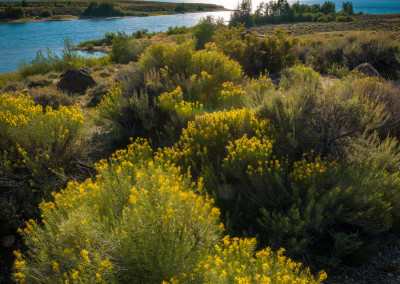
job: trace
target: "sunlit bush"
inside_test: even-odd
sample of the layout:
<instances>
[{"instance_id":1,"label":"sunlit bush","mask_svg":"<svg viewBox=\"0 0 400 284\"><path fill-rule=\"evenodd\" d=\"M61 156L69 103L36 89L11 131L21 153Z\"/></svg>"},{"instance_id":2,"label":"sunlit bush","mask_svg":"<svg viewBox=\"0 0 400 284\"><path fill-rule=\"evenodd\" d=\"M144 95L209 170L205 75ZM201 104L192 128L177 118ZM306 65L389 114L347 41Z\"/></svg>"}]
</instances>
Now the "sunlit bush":
<instances>
[{"instance_id":1,"label":"sunlit bush","mask_svg":"<svg viewBox=\"0 0 400 284\"><path fill-rule=\"evenodd\" d=\"M284 249L279 250L276 254L268 248L255 253L256 243L255 239L244 239L232 238L225 236L220 244L215 245L213 253L207 257L207 259L199 263L194 274L189 276L183 275L178 276L172 279L169 283L176 283L190 281L200 281L203 283L321 283L327 276L322 270L317 277L313 277L308 270L302 267L301 263L297 263L288 258L283 255Z\"/></svg>"},{"instance_id":2,"label":"sunlit bush","mask_svg":"<svg viewBox=\"0 0 400 284\"><path fill-rule=\"evenodd\" d=\"M76 164L85 157L85 139L83 131L84 116L79 107L70 107L60 106L58 111L48 107L44 110L42 106L36 104L26 95L13 96L4 94L0 96L0 205L2 230L0 235L2 258L7 259L6 253L10 247L17 247L21 244L15 230L30 218L37 218L39 214L37 206L44 198L48 198L50 192L56 189L70 179L79 178L82 174Z\"/></svg>"},{"instance_id":3,"label":"sunlit bush","mask_svg":"<svg viewBox=\"0 0 400 284\"><path fill-rule=\"evenodd\" d=\"M229 28L224 27L217 30L213 39L220 50L227 55L241 64L246 74L251 75L257 75L267 71L271 73L278 73L283 69L291 66L295 64L297 59L294 50L296 42L294 38L287 36L287 34L278 28L273 35L262 38L255 34L246 34L244 38L243 38L245 30L242 25L236 28L235 27Z\"/></svg>"},{"instance_id":4,"label":"sunlit bush","mask_svg":"<svg viewBox=\"0 0 400 284\"><path fill-rule=\"evenodd\" d=\"M212 207L212 201L195 193L202 192L201 184L195 185L187 178L182 177L177 168L164 166L151 160L151 149L147 142L139 141L118 152L109 161L102 161L97 165L98 175L95 180L88 180L81 184L70 183L66 189L54 195L55 201L41 204L43 227L31 220L23 231L26 243L30 249L30 254L24 255L17 253L16 270L15 278L29 282L40 280L48 283L61 280L102 283L143 282L160 283L182 273L189 275L194 269L205 253L219 241L222 228L218 222L219 210Z\"/></svg>"}]
</instances>

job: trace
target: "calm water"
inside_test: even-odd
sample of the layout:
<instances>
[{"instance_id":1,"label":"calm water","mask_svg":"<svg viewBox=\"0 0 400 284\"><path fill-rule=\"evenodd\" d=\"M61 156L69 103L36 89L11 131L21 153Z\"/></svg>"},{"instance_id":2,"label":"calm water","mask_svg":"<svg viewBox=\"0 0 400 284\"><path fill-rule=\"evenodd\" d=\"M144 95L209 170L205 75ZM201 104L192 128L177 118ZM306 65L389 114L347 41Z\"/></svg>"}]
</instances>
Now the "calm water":
<instances>
[{"instance_id":1,"label":"calm water","mask_svg":"<svg viewBox=\"0 0 400 284\"><path fill-rule=\"evenodd\" d=\"M203 17L207 15L211 15L223 17L227 21L230 17L230 12L213 12L211 13L200 13L149 17L135 18L128 18L108 20L89 20L27 23L19 24L0 24L0 73L13 71L18 69L19 62L23 59L28 62L34 58L37 50L45 50L47 46L58 54L62 49L64 36L72 39L75 44L85 40L96 39L103 37L105 33L110 32L122 31L129 34L140 29L146 28L151 32L166 31L169 26L194 26ZM372 14L400 13L400 0L352 0L355 11L361 11ZM237 5L237 0L164 0L168 2L195 2L212 3L223 5L228 8L233 8ZM301 3L311 4L316 3L323 3L325 0L302 0ZM339 9L344 1L333 0ZM253 0L253 5L257 6L262 0ZM289 0L289 2L296 2L296 0Z\"/></svg>"}]
</instances>

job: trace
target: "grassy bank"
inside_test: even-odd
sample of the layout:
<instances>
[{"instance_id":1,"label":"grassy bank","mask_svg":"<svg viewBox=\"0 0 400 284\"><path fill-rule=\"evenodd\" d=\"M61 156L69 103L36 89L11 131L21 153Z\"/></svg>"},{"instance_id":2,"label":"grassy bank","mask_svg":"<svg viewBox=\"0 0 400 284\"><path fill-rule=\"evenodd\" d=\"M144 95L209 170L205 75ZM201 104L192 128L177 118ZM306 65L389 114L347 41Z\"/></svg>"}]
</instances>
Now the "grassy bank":
<instances>
[{"instance_id":1,"label":"grassy bank","mask_svg":"<svg viewBox=\"0 0 400 284\"><path fill-rule=\"evenodd\" d=\"M326 22L328 23L318 22L290 23L261 25L250 29L250 30L267 35L274 33L274 30L279 27L285 30L288 34L297 36L302 35L308 35L316 33L346 31L377 31L392 32L396 34L400 34L400 14L386 15L371 15L354 15L356 21L348 22Z\"/></svg>"},{"instance_id":2,"label":"grassy bank","mask_svg":"<svg viewBox=\"0 0 400 284\"><path fill-rule=\"evenodd\" d=\"M21 1L23 2L8 1L0 2L0 22L15 22L61 20L68 20L88 18L108 17L143 16L164 15L188 12L197 12L222 10L225 9L221 6L210 4L202 4L190 3L184 4L183 8L176 3L137 1L127 1L113 0L105 2L100 1L78 0L69 1L64 0L56 2L50 1Z\"/></svg>"}]
</instances>

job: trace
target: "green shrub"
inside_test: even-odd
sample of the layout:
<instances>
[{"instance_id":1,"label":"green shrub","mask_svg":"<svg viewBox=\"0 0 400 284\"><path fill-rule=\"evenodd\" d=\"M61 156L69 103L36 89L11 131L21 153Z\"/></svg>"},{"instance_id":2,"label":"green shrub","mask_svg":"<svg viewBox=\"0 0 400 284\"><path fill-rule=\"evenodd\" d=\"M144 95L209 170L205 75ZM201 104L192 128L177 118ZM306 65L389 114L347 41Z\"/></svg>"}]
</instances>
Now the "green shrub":
<instances>
[{"instance_id":1,"label":"green shrub","mask_svg":"<svg viewBox=\"0 0 400 284\"><path fill-rule=\"evenodd\" d=\"M381 75L387 78L396 78L398 68L400 67L400 63L395 60L395 55L400 52L400 44L393 36L388 33L360 32L349 32L342 36L335 36L323 38L311 37L295 48L297 55L302 62L310 66L320 73L327 73L329 68L335 63L352 70L359 65L368 62L379 71Z\"/></svg>"},{"instance_id":2,"label":"green shrub","mask_svg":"<svg viewBox=\"0 0 400 284\"><path fill-rule=\"evenodd\" d=\"M120 151L108 162L104 161L97 165L98 175L94 181L88 180L82 184L70 183L67 189L54 195L55 201L41 204L44 227L31 220L24 230L25 241L32 253L22 260L22 256L17 252L16 279L29 282L35 279L41 279L50 283L60 279L114 283L128 282L135 283L160 283L182 273L190 274L207 251L219 241L222 229L218 222L219 210L212 207L212 201L195 193L202 191L201 185L194 186L190 179L181 177L177 168L164 166L150 160L151 150L147 142L138 142L129 146L127 150Z\"/></svg>"},{"instance_id":3,"label":"green shrub","mask_svg":"<svg viewBox=\"0 0 400 284\"><path fill-rule=\"evenodd\" d=\"M320 76L309 68L303 67L296 67L285 71L281 84L284 92L274 94L259 110L259 118L268 119L279 132L276 136L276 150L277 156L284 156L292 160L299 160L304 153L308 153L312 150L322 156L332 155L332 157L343 156L352 139L361 135L364 131L378 129L386 120L387 114L383 103L372 101L361 93L346 94L329 90L323 92L320 81Z\"/></svg>"},{"instance_id":4,"label":"green shrub","mask_svg":"<svg viewBox=\"0 0 400 284\"><path fill-rule=\"evenodd\" d=\"M308 22L313 22L315 18L314 14L312 13L304 13L302 16L302 20Z\"/></svg>"},{"instance_id":5,"label":"green shrub","mask_svg":"<svg viewBox=\"0 0 400 284\"><path fill-rule=\"evenodd\" d=\"M327 96L338 96L346 98L350 98L356 96L367 102L372 106L376 105L380 105L385 116L385 118L379 126L380 127L375 128L379 133L382 138L386 138L389 135L400 137L399 127L400 111L400 107L398 99L399 87L388 81L384 81L377 78L365 77L351 76L337 83L327 90Z\"/></svg>"},{"instance_id":6,"label":"green shrub","mask_svg":"<svg viewBox=\"0 0 400 284\"><path fill-rule=\"evenodd\" d=\"M151 148L146 141L138 140L126 150L117 152L109 161L102 161L96 166L99 173L94 181L88 180L81 184L71 182L66 189L54 195L54 202L41 203L43 226L30 220L22 231L29 250L24 255L17 251L15 265L15 280L29 282L38 280L51 283L58 280L103 283L116 283L127 282L134 283L189 282L195 281L210 283L254 280L263 282L296 279L300 279L308 283L321 283L327 276L321 271L316 279L307 270L303 270L300 263L296 263L283 256L283 249L274 254L268 247L254 255L256 244L255 239L221 238L223 227L218 221L220 213L209 198L200 195L203 191L201 183L193 183L189 177L181 177L178 169L157 159L153 161Z\"/></svg>"},{"instance_id":7,"label":"green shrub","mask_svg":"<svg viewBox=\"0 0 400 284\"><path fill-rule=\"evenodd\" d=\"M43 18L48 18L53 16L53 13L50 11L48 10L44 10L38 15Z\"/></svg>"},{"instance_id":8,"label":"green shrub","mask_svg":"<svg viewBox=\"0 0 400 284\"><path fill-rule=\"evenodd\" d=\"M185 34L189 32L189 28L182 26L184 27L174 27L170 26L167 31L166 33L169 35Z\"/></svg>"},{"instance_id":9,"label":"green shrub","mask_svg":"<svg viewBox=\"0 0 400 284\"><path fill-rule=\"evenodd\" d=\"M6 7L5 11L4 12L4 17L10 19L20 19L25 17L25 10L20 7Z\"/></svg>"},{"instance_id":10,"label":"green shrub","mask_svg":"<svg viewBox=\"0 0 400 284\"><path fill-rule=\"evenodd\" d=\"M333 63L331 67L327 70L327 74L328 74L335 77L339 78L343 78L349 75L350 73L348 67L344 66L344 67L336 63Z\"/></svg>"},{"instance_id":11,"label":"green shrub","mask_svg":"<svg viewBox=\"0 0 400 284\"><path fill-rule=\"evenodd\" d=\"M355 18L350 16L339 16L337 17L336 18L336 22L350 22L355 21Z\"/></svg>"},{"instance_id":12,"label":"green shrub","mask_svg":"<svg viewBox=\"0 0 400 284\"><path fill-rule=\"evenodd\" d=\"M329 19L326 15L322 15L324 16L321 16L317 18L317 22L328 22L329 20Z\"/></svg>"},{"instance_id":13,"label":"green shrub","mask_svg":"<svg viewBox=\"0 0 400 284\"><path fill-rule=\"evenodd\" d=\"M62 106L70 106L74 105L75 99L68 95L68 94L61 91L55 88L51 88L48 87L44 88L39 88L31 91L32 95L32 99L35 103L37 105L41 105L45 110L48 106L52 108L52 109L57 110Z\"/></svg>"},{"instance_id":14,"label":"green shrub","mask_svg":"<svg viewBox=\"0 0 400 284\"><path fill-rule=\"evenodd\" d=\"M199 23L193 29L193 35L196 39L197 40L196 44L196 48L197 50L205 48L205 44L212 41L212 38L215 33L215 31L219 29L220 27L224 25L223 20L222 18L215 19L213 16L207 16L206 18L202 18Z\"/></svg>"},{"instance_id":15,"label":"green shrub","mask_svg":"<svg viewBox=\"0 0 400 284\"><path fill-rule=\"evenodd\" d=\"M17 228L22 226L24 222L31 218L39 218L38 205L44 198L48 200L50 192L57 189L71 179L80 178L82 174L77 167L77 163L85 158L85 137L83 131L83 125L84 117L79 107L60 107L58 111L48 107L44 110L42 106L36 105L28 96L20 95L16 97L5 94L0 96L0 204L2 230L0 236L2 249L0 258L5 259L12 259L8 254L13 249L21 247L20 240L16 232Z\"/></svg>"},{"instance_id":16,"label":"green shrub","mask_svg":"<svg viewBox=\"0 0 400 284\"><path fill-rule=\"evenodd\" d=\"M177 13L185 13L187 10L184 3L179 3L176 7L174 11Z\"/></svg>"},{"instance_id":17,"label":"green shrub","mask_svg":"<svg viewBox=\"0 0 400 284\"><path fill-rule=\"evenodd\" d=\"M110 56L111 60L116 63L126 64L132 61L138 61L141 54L145 51L148 46L148 44L142 41L136 40L131 38L123 33L117 33L119 34L112 39L112 44Z\"/></svg>"},{"instance_id":18,"label":"green shrub","mask_svg":"<svg viewBox=\"0 0 400 284\"><path fill-rule=\"evenodd\" d=\"M87 8L83 11L82 15L84 16L95 17L107 17L124 16L124 13L119 9L114 7L114 3L108 2L102 2L99 4L96 2L90 2Z\"/></svg>"},{"instance_id":19,"label":"green shrub","mask_svg":"<svg viewBox=\"0 0 400 284\"><path fill-rule=\"evenodd\" d=\"M288 36L282 30L277 29L273 35L262 38L255 34L251 35L246 35L244 40L242 39L242 35L245 30L243 26L236 28L220 28L216 33L213 39L220 50L241 64L246 74L251 75L257 75L266 71L266 70L271 73L278 73L284 68L294 65L296 61L296 56L294 51L294 47L296 43L295 39Z\"/></svg>"}]
</instances>

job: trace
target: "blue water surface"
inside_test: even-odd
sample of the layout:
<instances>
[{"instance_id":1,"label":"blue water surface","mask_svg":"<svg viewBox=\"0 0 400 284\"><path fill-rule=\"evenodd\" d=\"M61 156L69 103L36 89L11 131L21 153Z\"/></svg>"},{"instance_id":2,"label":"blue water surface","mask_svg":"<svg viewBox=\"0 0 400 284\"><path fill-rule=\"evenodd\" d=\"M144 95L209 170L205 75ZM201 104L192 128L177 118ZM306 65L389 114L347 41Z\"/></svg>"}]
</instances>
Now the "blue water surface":
<instances>
[{"instance_id":1,"label":"blue water surface","mask_svg":"<svg viewBox=\"0 0 400 284\"><path fill-rule=\"evenodd\" d=\"M63 38L68 37L72 39L75 44L83 41L102 38L108 32L115 32L120 31L130 34L140 29L147 29L151 32L166 31L169 26L185 26L190 27L196 25L202 17L209 15L219 16L228 21L230 17L230 12L207 12L205 13L195 13L175 15L126 18L102 20L55 21L51 22L35 22L15 24L0 24L0 73L17 70L21 60L30 61L34 58L38 50L46 50L47 47L56 53L60 53L63 47ZM400 0L382 0L378 1L366 0L353 0L354 10L372 14L387 14L400 13ZM237 0L165 0L165 2L181 2L212 3L221 5L233 9L237 4ZM319 0L304 0L300 3L312 4L326 2ZM330 0L336 3L337 9L340 9L344 1ZM262 1L258 0L253 0L254 8ZM295 0L289 0L289 2L298 2Z\"/></svg>"}]
</instances>

